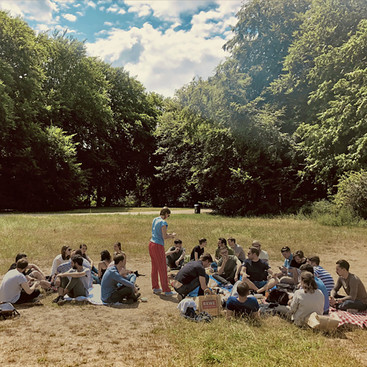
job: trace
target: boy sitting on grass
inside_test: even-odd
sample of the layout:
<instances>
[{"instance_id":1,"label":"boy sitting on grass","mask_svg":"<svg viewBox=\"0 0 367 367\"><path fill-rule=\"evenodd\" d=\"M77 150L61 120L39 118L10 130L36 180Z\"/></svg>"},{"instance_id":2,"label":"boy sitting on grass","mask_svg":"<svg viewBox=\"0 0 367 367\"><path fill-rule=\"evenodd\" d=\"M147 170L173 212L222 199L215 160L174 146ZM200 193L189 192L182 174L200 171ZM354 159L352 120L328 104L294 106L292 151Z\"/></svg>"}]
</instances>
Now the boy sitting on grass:
<instances>
[{"instance_id":1,"label":"boy sitting on grass","mask_svg":"<svg viewBox=\"0 0 367 367\"><path fill-rule=\"evenodd\" d=\"M230 296L226 303L226 316L229 320L233 315L237 317L250 316L255 318L259 318L259 306L258 302L256 298L252 296L248 296L249 292L249 285L246 283L238 283L237 288L238 296Z\"/></svg>"}]
</instances>

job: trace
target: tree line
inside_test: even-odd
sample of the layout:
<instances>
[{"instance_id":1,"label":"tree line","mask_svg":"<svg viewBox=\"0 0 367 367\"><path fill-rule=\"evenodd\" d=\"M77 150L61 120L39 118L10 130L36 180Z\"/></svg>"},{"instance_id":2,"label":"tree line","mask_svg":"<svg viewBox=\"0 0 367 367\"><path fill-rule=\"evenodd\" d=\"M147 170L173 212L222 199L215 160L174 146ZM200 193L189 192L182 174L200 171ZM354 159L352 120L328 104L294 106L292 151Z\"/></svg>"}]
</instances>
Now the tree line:
<instances>
[{"instance_id":1,"label":"tree line","mask_svg":"<svg viewBox=\"0 0 367 367\"><path fill-rule=\"evenodd\" d=\"M224 214L254 215L294 212L306 204L338 193L338 186L344 194L349 182L359 182L358 192L362 193L367 159L367 8L364 0L252 0L242 6L238 14L232 37L224 46L230 56L217 67L213 76L205 80L197 78L177 91L173 98L164 98L154 93L147 93L141 83L121 68L114 68L98 59L87 56L84 44L64 34L37 34L23 21L0 12L0 207L27 210L64 209L93 203L106 206L130 203L137 205L191 205L200 201ZM345 200L339 198L340 205L345 205Z\"/></svg>"}]
</instances>

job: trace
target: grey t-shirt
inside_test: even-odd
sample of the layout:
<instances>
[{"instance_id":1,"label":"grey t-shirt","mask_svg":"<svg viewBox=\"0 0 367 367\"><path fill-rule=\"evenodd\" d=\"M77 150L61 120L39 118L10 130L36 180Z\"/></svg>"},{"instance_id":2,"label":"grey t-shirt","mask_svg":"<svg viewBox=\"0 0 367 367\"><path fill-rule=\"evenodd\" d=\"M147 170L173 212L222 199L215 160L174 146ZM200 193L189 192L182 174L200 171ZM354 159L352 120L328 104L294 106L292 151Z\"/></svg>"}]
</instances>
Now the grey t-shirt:
<instances>
[{"instance_id":1,"label":"grey t-shirt","mask_svg":"<svg viewBox=\"0 0 367 367\"><path fill-rule=\"evenodd\" d=\"M26 277L16 269L14 269L7 272L4 277L0 286L0 302L6 302L13 303L17 302L20 296L22 288L20 284L26 283L27 281Z\"/></svg>"}]
</instances>

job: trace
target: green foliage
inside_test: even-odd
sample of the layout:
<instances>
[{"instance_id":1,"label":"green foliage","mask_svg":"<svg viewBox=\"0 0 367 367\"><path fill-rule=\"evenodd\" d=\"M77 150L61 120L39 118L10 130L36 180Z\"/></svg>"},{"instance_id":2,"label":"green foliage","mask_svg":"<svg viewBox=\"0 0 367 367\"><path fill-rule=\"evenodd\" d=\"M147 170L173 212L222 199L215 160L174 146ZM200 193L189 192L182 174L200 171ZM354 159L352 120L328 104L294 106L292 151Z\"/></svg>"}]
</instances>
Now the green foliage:
<instances>
[{"instance_id":1,"label":"green foliage","mask_svg":"<svg viewBox=\"0 0 367 367\"><path fill-rule=\"evenodd\" d=\"M305 217L310 218L323 225L330 226L347 226L364 225L364 223L360 221L360 219L350 207L337 206L334 202L326 200L320 200L302 207L298 214L299 218Z\"/></svg>"},{"instance_id":2,"label":"green foliage","mask_svg":"<svg viewBox=\"0 0 367 367\"><path fill-rule=\"evenodd\" d=\"M362 218L367 219L367 171L363 170L357 172L350 172L345 174L340 180L338 184L338 190L335 196L335 202L338 208L344 208L352 211Z\"/></svg>"},{"instance_id":3,"label":"green foliage","mask_svg":"<svg viewBox=\"0 0 367 367\"><path fill-rule=\"evenodd\" d=\"M9 17L5 12L0 12L0 184L0 207L23 209L54 209L69 208L78 203L79 196L85 198L87 204L94 200L99 207L104 202L107 206L122 199L129 193L135 194L140 204L148 194L147 186L153 173L153 165L149 163L155 147L153 133L161 102L159 96L151 95L149 99L142 85L121 68L114 68L94 58L87 57L84 43L66 35L56 32L50 37L45 34L35 35L24 21Z\"/></svg>"}]
</instances>

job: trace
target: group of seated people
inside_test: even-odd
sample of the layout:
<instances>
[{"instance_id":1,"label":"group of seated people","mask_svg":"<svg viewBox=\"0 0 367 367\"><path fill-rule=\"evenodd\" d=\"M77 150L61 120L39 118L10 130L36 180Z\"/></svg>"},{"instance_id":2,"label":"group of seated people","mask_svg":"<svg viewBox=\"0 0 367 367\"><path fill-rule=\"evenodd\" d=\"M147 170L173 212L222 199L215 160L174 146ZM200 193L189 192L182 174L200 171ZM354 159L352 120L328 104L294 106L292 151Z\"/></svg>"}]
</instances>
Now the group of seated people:
<instances>
[{"instance_id":1,"label":"group of seated people","mask_svg":"<svg viewBox=\"0 0 367 367\"><path fill-rule=\"evenodd\" d=\"M219 238L215 258L210 253L204 253L207 242L204 238L199 240L199 245L194 247L191 253L190 261L185 264L180 262L173 264L175 268L180 268L173 282L174 289L178 294L178 300L183 299L199 287L197 295L203 295L208 288L209 274L222 286L231 288L231 293L226 302L227 316L243 314L258 317L259 305L254 295L259 294L268 295L269 291L278 288L286 291L289 295L288 306L282 309L297 325L302 325L312 312L327 315L331 306L341 310L353 310L363 311L367 309L367 294L364 286L360 279L349 271L349 263L345 260L336 261L336 271L338 278L336 285L330 273L320 266L320 259L317 255L306 258L301 250L292 253L288 246L282 247L281 252L284 258L284 264L276 271L269 266L269 257L266 251L262 250L260 241L254 240L246 255L242 247L237 244L234 238L229 238L228 242L223 238ZM342 296L337 293L342 287L346 295ZM174 248L166 253L167 258L174 252ZM182 241L179 246L182 252ZM167 265L171 264L167 260Z\"/></svg>"},{"instance_id":2,"label":"group of seated people","mask_svg":"<svg viewBox=\"0 0 367 367\"><path fill-rule=\"evenodd\" d=\"M186 256L181 240L176 239L173 246L168 249L166 255L168 268L178 270L172 284L180 300L186 297L198 287L198 295L202 295L208 289L209 275L219 284L232 290L226 302L227 316L243 314L257 317L259 309L258 301L254 296L258 294L267 294L273 289L280 288L289 292L289 302L285 311L297 325L302 325L311 313L328 314L330 306L343 310L356 310L363 311L367 309L367 292L360 279L349 271L349 263L345 260L336 261L337 282L335 284L332 275L322 267L318 256L305 257L302 250L293 253L287 245L280 250L285 262L276 271L270 267L268 253L262 249L259 241L254 240L246 253L233 237L226 239L220 237L218 241L214 259L211 254L204 252L208 242L205 238L201 238L198 245L192 249L190 256ZM54 302L60 304L65 301L65 296L76 298L81 296L86 297L93 283L101 284L101 300L106 303L114 303L118 302L131 303L136 302L140 296L139 288L136 284L137 274L126 268L126 255L121 248L121 243L116 242L113 249L114 259L108 250L100 252L101 258L96 268L87 253L87 246L83 243L77 251L68 246L62 246L60 254L54 258L50 275L46 276L38 266L29 262L26 254L19 254L3 278L0 287L0 303L7 302L18 304L32 301L40 295L39 286L48 291L57 291L58 295ZM340 296L337 291L344 288L345 296Z\"/></svg>"},{"instance_id":3,"label":"group of seated people","mask_svg":"<svg viewBox=\"0 0 367 367\"><path fill-rule=\"evenodd\" d=\"M15 263L13 263L4 277L0 286L0 303L7 302L15 304L33 302L40 294L39 286L50 292L56 291L58 295L54 303L61 304L65 302L65 296L72 298L87 297L93 283L101 284L101 300L106 303L114 303L118 302L131 303L136 302L140 295L136 280L137 274L130 270L126 269L126 255L121 248L121 243L117 241L114 245L114 260L108 250L102 250L101 259L97 269L87 254L87 246L83 243L78 250L73 250L68 246L62 246L60 254L55 257L53 261L50 275L46 276L37 265L29 263L27 254L17 254Z\"/></svg>"}]
</instances>

